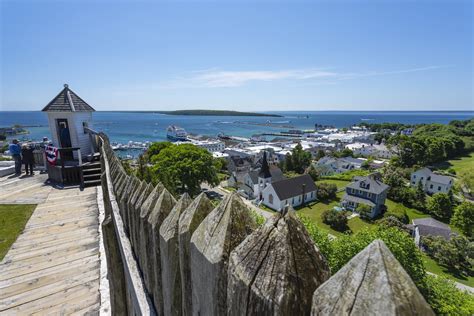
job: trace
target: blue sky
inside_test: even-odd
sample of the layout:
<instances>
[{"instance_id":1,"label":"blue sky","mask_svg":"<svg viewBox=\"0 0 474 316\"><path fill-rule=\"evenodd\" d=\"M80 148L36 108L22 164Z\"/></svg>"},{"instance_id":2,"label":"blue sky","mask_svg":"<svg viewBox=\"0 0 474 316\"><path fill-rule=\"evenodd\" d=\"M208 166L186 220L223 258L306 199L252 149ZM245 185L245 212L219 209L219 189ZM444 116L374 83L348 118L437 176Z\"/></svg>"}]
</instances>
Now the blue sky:
<instances>
[{"instance_id":1,"label":"blue sky","mask_svg":"<svg viewBox=\"0 0 474 316\"><path fill-rule=\"evenodd\" d=\"M204 1L159 2L155 1L22 1L2 0L1 4L1 87L0 110L39 110L56 95L65 83L98 110L163 110L205 108L261 111L274 110L474 110L473 53L473 1L463 1Z\"/></svg>"}]
</instances>

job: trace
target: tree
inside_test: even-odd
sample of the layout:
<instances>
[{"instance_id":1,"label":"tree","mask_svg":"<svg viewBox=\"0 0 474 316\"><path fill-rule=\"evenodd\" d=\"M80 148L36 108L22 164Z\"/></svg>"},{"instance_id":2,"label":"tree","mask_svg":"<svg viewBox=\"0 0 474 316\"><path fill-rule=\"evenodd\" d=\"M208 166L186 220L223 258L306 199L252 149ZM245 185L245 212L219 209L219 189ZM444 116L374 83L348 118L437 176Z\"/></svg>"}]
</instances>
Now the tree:
<instances>
[{"instance_id":1,"label":"tree","mask_svg":"<svg viewBox=\"0 0 474 316\"><path fill-rule=\"evenodd\" d=\"M304 151L300 143L298 143L292 151L291 155L287 154L285 159L286 165L286 171L294 171L300 174L305 173L303 172L308 168L311 163L311 153Z\"/></svg>"},{"instance_id":2,"label":"tree","mask_svg":"<svg viewBox=\"0 0 474 316\"><path fill-rule=\"evenodd\" d=\"M362 219L366 219L367 220L371 219L372 209L370 206L362 203L360 203L357 207L355 211L359 214Z\"/></svg>"},{"instance_id":3,"label":"tree","mask_svg":"<svg viewBox=\"0 0 474 316\"><path fill-rule=\"evenodd\" d=\"M319 160L324 157L325 157L326 154L325 153L322 149L319 149L316 154L316 155L315 159L318 160Z\"/></svg>"},{"instance_id":4,"label":"tree","mask_svg":"<svg viewBox=\"0 0 474 316\"><path fill-rule=\"evenodd\" d=\"M347 222L348 222L347 218L344 212L338 211L337 211L333 209L325 211L321 214L323 222L327 224L332 228L338 231L344 231L348 230Z\"/></svg>"},{"instance_id":5,"label":"tree","mask_svg":"<svg viewBox=\"0 0 474 316\"><path fill-rule=\"evenodd\" d=\"M320 175L318 171L314 166L315 165L311 165L309 168L308 173L311 177L313 181L317 181L319 179Z\"/></svg>"},{"instance_id":6,"label":"tree","mask_svg":"<svg viewBox=\"0 0 474 316\"><path fill-rule=\"evenodd\" d=\"M147 149L146 153L147 159L145 160L151 161L153 156L155 156L159 154L161 150L162 150L173 145L171 142L155 142L151 144L151 146Z\"/></svg>"},{"instance_id":7,"label":"tree","mask_svg":"<svg viewBox=\"0 0 474 316\"><path fill-rule=\"evenodd\" d=\"M416 187L415 192L415 197L414 206L418 208L419 209L424 209L426 206L426 194L424 191L423 185L422 181L419 181Z\"/></svg>"},{"instance_id":8,"label":"tree","mask_svg":"<svg viewBox=\"0 0 474 316\"><path fill-rule=\"evenodd\" d=\"M325 258L330 258L332 250L331 243L330 239L328 234L318 229L311 219L303 215L297 214L298 218L300 219L307 230L309 234Z\"/></svg>"},{"instance_id":9,"label":"tree","mask_svg":"<svg viewBox=\"0 0 474 316\"><path fill-rule=\"evenodd\" d=\"M463 236L452 236L450 240L448 241L439 236L432 236L428 235L428 236L423 237L423 243L430 257L431 257L441 265L445 266L450 270L461 274L468 275L471 273L472 267L471 263L474 258L474 243L469 241Z\"/></svg>"},{"instance_id":10,"label":"tree","mask_svg":"<svg viewBox=\"0 0 474 316\"><path fill-rule=\"evenodd\" d=\"M204 149L191 144L182 144L180 145L170 145L163 149L156 155L152 156L153 168L152 166L153 175L159 181L171 192L176 193L188 192L191 196L197 194L200 190L200 186L203 181L213 186L218 184L217 170L214 164L214 160L211 153Z\"/></svg>"},{"instance_id":11,"label":"tree","mask_svg":"<svg viewBox=\"0 0 474 316\"><path fill-rule=\"evenodd\" d=\"M444 193L436 193L428 200L427 205L427 209L430 214L437 218L442 220L447 221L451 218L452 210L452 206L451 201L448 194Z\"/></svg>"},{"instance_id":12,"label":"tree","mask_svg":"<svg viewBox=\"0 0 474 316\"><path fill-rule=\"evenodd\" d=\"M337 186L334 184L332 184L324 182L319 182L321 183L317 183L317 198L322 201L334 200L336 197L337 190Z\"/></svg>"},{"instance_id":13,"label":"tree","mask_svg":"<svg viewBox=\"0 0 474 316\"><path fill-rule=\"evenodd\" d=\"M455 209L451 222L454 226L458 227L466 236L473 237L474 223L474 204L466 201L465 201L458 205Z\"/></svg>"},{"instance_id":14,"label":"tree","mask_svg":"<svg viewBox=\"0 0 474 316\"><path fill-rule=\"evenodd\" d=\"M456 286L455 283L443 277L439 276L427 275L425 279L425 286L422 287L422 292L426 299L437 315L474 315L474 297L467 292L459 290Z\"/></svg>"},{"instance_id":15,"label":"tree","mask_svg":"<svg viewBox=\"0 0 474 316\"><path fill-rule=\"evenodd\" d=\"M390 216L385 217L377 221L377 224L381 226L386 228L395 227L399 229L403 229L404 227L404 223L401 222L397 217L393 216L390 215Z\"/></svg>"}]
</instances>

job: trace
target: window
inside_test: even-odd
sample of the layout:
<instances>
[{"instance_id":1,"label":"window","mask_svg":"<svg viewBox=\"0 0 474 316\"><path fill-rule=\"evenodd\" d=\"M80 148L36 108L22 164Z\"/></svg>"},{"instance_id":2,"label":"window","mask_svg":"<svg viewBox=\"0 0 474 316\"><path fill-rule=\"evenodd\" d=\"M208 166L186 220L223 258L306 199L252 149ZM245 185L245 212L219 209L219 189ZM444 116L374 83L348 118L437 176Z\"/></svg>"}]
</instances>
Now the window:
<instances>
[{"instance_id":1,"label":"window","mask_svg":"<svg viewBox=\"0 0 474 316\"><path fill-rule=\"evenodd\" d=\"M416 179L416 175L413 175L413 179Z\"/></svg>"},{"instance_id":2,"label":"window","mask_svg":"<svg viewBox=\"0 0 474 316\"><path fill-rule=\"evenodd\" d=\"M273 196L271 193L269 196L269 203L272 204L273 204Z\"/></svg>"},{"instance_id":3,"label":"window","mask_svg":"<svg viewBox=\"0 0 474 316\"><path fill-rule=\"evenodd\" d=\"M431 184L430 187L430 189L433 189L433 184Z\"/></svg>"},{"instance_id":4,"label":"window","mask_svg":"<svg viewBox=\"0 0 474 316\"><path fill-rule=\"evenodd\" d=\"M441 186L438 186L438 191L442 190L441 189Z\"/></svg>"},{"instance_id":5,"label":"window","mask_svg":"<svg viewBox=\"0 0 474 316\"><path fill-rule=\"evenodd\" d=\"M294 205L295 202L295 198L293 197L292 202Z\"/></svg>"},{"instance_id":6,"label":"window","mask_svg":"<svg viewBox=\"0 0 474 316\"><path fill-rule=\"evenodd\" d=\"M412 181L412 184L415 184L415 181Z\"/></svg>"}]
</instances>

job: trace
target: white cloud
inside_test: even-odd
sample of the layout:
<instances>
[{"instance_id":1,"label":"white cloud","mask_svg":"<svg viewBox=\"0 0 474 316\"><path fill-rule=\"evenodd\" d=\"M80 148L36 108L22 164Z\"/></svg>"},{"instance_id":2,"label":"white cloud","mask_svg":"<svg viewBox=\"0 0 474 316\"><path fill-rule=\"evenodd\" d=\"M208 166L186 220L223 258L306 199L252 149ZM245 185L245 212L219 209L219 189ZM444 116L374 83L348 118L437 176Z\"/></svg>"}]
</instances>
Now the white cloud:
<instances>
[{"instance_id":1,"label":"white cloud","mask_svg":"<svg viewBox=\"0 0 474 316\"><path fill-rule=\"evenodd\" d=\"M278 70L277 71L263 70L239 71L230 71L214 69L195 71L191 72L187 75L183 76L165 84L160 85L161 88L182 88L186 87L203 88L215 88L238 87L242 86L251 82L266 82L282 80L305 81L314 84L323 84L328 81L332 84L338 80L342 80L355 79L365 77L389 75L400 74L433 70L449 66L428 66L422 67L398 70L390 71L376 71L361 73L348 73L328 71L321 69Z\"/></svg>"}]
</instances>

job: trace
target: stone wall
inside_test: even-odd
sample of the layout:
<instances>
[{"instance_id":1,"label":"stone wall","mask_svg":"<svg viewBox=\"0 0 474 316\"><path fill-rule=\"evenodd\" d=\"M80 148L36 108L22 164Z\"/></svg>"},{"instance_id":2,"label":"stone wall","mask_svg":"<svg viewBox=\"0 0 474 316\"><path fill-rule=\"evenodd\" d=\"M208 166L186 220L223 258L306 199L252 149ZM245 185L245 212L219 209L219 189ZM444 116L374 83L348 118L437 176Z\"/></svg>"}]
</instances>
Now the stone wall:
<instances>
[{"instance_id":1,"label":"stone wall","mask_svg":"<svg viewBox=\"0 0 474 316\"><path fill-rule=\"evenodd\" d=\"M258 227L250 211L237 194L229 194L215 208L204 193L193 200L186 194L177 199L160 184L155 187L127 174L111 148L106 135L101 134L101 147L103 170L102 181L106 218L103 224L109 264L112 314L149 315L316 315L429 315L433 313L406 272L381 241L375 241L355 257L331 278L328 264L293 211L289 210L274 216Z\"/></svg>"}]
</instances>

